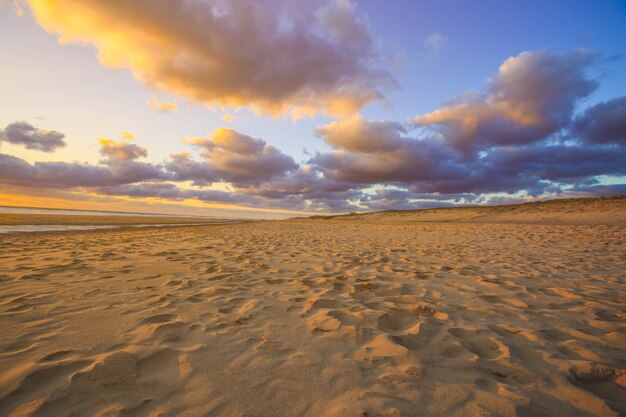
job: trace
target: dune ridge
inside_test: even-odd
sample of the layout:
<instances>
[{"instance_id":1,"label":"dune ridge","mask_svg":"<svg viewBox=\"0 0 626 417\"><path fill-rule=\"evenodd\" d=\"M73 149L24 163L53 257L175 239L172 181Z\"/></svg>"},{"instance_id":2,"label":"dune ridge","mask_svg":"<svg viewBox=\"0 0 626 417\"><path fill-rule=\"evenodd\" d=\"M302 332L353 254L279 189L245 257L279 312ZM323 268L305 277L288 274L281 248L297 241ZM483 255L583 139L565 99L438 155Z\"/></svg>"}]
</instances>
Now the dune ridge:
<instances>
[{"instance_id":1,"label":"dune ridge","mask_svg":"<svg viewBox=\"0 0 626 417\"><path fill-rule=\"evenodd\" d=\"M0 236L0 416L218 416L255 417L580 416L620 416L626 414L626 316L623 273L626 268L626 228L618 224L544 224L421 222L382 218L384 214L370 214L360 219L296 220L166 228L129 229Z\"/></svg>"},{"instance_id":2,"label":"dune ridge","mask_svg":"<svg viewBox=\"0 0 626 417\"><path fill-rule=\"evenodd\" d=\"M565 199L531 202L522 204L487 206L459 206L414 210L395 210L366 213L355 213L333 216L313 216L312 219L326 220L330 219L360 221L387 222L442 222L475 223L534 224L546 224L597 225L601 224L612 225L626 225L626 196L614 197Z\"/></svg>"}]
</instances>

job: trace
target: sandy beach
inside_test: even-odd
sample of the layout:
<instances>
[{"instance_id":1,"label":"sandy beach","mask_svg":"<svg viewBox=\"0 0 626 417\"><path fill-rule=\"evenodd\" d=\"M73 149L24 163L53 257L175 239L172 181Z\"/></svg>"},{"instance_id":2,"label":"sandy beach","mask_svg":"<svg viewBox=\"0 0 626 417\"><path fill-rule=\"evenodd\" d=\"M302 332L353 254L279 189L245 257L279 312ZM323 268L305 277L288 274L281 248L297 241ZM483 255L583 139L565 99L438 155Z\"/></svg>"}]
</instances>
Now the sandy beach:
<instances>
[{"instance_id":1,"label":"sandy beach","mask_svg":"<svg viewBox=\"0 0 626 417\"><path fill-rule=\"evenodd\" d=\"M626 198L485 209L449 209L421 212L395 212L357 216L162 228L122 229L75 232L10 234L0 236L0 416L245 416L254 417L495 416L626 416L626 306L623 289L626 266Z\"/></svg>"}]
</instances>

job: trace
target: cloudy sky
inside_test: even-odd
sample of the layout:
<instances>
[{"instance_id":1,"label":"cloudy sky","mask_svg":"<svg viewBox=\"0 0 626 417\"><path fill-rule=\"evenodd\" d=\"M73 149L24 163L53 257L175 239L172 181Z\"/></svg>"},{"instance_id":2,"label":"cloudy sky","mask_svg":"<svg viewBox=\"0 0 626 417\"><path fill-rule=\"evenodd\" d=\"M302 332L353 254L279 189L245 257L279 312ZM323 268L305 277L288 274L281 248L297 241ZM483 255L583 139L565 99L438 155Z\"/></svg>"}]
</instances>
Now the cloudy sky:
<instances>
[{"instance_id":1,"label":"cloudy sky","mask_svg":"<svg viewBox=\"0 0 626 417\"><path fill-rule=\"evenodd\" d=\"M350 0L0 0L0 204L7 205L275 218L311 213L328 213L441 206L456 204L498 204L550 198L626 194L626 2L616 1L408 0L404 1Z\"/></svg>"}]
</instances>

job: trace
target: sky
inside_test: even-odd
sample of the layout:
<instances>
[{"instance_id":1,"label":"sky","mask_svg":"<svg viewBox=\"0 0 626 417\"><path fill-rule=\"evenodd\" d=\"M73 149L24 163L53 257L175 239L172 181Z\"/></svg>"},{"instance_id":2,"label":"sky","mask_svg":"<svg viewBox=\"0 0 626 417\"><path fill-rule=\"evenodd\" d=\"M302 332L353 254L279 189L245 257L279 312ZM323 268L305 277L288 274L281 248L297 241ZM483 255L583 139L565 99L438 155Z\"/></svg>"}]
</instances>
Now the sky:
<instances>
[{"instance_id":1,"label":"sky","mask_svg":"<svg viewBox=\"0 0 626 417\"><path fill-rule=\"evenodd\" d=\"M0 149L0 205L8 205L261 218L474 204L504 204L546 199L626 194L626 1L491 1L265 0L139 0L131 2L119 0L0 0Z\"/></svg>"}]
</instances>

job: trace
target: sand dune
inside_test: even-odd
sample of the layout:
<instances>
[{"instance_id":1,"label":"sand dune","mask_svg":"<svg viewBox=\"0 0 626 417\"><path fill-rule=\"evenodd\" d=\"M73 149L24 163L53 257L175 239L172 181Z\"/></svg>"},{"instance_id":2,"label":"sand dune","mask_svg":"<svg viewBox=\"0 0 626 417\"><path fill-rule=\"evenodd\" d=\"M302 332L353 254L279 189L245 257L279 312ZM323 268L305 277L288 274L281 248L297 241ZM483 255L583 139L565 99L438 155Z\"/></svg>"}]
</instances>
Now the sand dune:
<instances>
[{"instance_id":1,"label":"sand dune","mask_svg":"<svg viewBox=\"0 0 626 417\"><path fill-rule=\"evenodd\" d=\"M542 202L534 202L516 205L451 207L418 210L392 211L334 216L316 216L317 219L332 219L383 222L446 222L469 223L537 224L546 224L597 225L601 224L626 226L626 196L604 198L588 198L553 200Z\"/></svg>"},{"instance_id":2,"label":"sand dune","mask_svg":"<svg viewBox=\"0 0 626 417\"><path fill-rule=\"evenodd\" d=\"M620 220L610 224L512 224L499 217L491 223L412 222L377 214L359 222L343 219L260 222L197 227L155 228L0 236L0 416L304 416L308 417L421 416L626 416L626 310L623 290L626 265L626 230ZM579 201L573 213L584 219Z\"/></svg>"}]
</instances>

